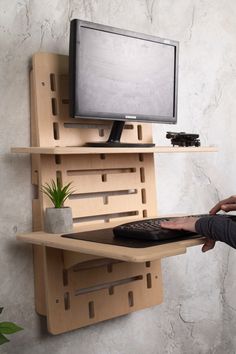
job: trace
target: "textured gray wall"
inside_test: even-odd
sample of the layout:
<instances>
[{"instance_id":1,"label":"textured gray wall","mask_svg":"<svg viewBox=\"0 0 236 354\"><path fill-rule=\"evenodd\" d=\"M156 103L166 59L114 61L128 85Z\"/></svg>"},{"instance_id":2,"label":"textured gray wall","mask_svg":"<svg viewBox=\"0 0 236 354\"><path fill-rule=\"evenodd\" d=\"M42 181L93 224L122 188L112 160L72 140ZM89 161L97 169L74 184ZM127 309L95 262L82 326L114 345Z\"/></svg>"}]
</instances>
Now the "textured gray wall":
<instances>
[{"instance_id":1,"label":"textured gray wall","mask_svg":"<svg viewBox=\"0 0 236 354\"><path fill-rule=\"evenodd\" d=\"M1 226L0 269L0 305L5 307L2 318L16 322L24 327L24 331L11 336L11 342L1 347L1 352L11 354L68 353L93 354L166 354L210 354L236 354L236 315L235 278L236 268L235 251L223 244L217 244L214 250L202 255L200 246L190 249L187 254L163 260L165 299L162 305L59 336L52 336L46 333L45 321L35 314L34 307L33 278L31 248L15 241L15 233L29 231L31 227L31 200L30 159L26 156L16 156L9 153L11 146L29 146L29 98L28 73L30 58L35 51L43 51L68 54L68 41L69 19L79 18L113 26L170 38L180 41L179 114L179 124L174 129L200 133L203 145L215 144L219 146L219 154L162 155L157 157L158 172L157 177L159 208L160 213L188 212L192 213L205 212L220 199L236 193L235 175L236 145L235 135L236 127L236 79L236 2L232 0L145 0L40 0L0 0L0 62L1 66L0 87L1 106L0 151ZM164 133L171 127L158 125L154 129L156 144L167 144Z\"/></svg>"}]
</instances>

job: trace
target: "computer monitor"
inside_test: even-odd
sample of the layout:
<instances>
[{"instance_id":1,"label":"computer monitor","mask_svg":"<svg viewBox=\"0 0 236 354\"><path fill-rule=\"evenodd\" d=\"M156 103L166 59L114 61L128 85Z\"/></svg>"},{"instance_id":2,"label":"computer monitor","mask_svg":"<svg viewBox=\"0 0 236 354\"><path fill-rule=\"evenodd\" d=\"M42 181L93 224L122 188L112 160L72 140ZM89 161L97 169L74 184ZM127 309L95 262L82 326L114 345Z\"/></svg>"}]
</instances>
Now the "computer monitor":
<instances>
[{"instance_id":1,"label":"computer monitor","mask_svg":"<svg viewBox=\"0 0 236 354\"><path fill-rule=\"evenodd\" d=\"M107 142L92 143L91 146L122 146L145 146L142 144L130 144L120 142L121 135L125 122L176 123L177 119L177 93L178 71L178 42L149 35L111 27L75 19L70 23L69 70L69 88L70 116L76 118L93 118L113 121L110 137ZM145 144L149 147L154 144Z\"/></svg>"}]
</instances>

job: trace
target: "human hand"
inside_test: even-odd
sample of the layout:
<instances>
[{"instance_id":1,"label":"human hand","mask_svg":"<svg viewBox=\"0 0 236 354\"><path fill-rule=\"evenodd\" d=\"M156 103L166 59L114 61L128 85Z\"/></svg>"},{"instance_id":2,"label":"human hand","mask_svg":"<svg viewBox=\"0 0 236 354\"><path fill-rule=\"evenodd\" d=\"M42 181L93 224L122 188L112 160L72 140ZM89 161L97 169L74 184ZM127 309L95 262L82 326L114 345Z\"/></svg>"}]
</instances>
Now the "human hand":
<instances>
[{"instance_id":1,"label":"human hand","mask_svg":"<svg viewBox=\"0 0 236 354\"><path fill-rule=\"evenodd\" d=\"M219 202L211 209L209 213L211 214L215 214L220 210L228 212L231 211L236 210L236 195L234 195L230 197Z\"/></svg>"},{"instance_id":2,"label":"human hand","mask_svg":"<svg viewBox=\"0 0 236 354\"><path fill-rule=\"evenodd\" d=\"M196 217L182 217L180 218L174 219L170 221L164 221L160 222L160 226L163 228L171 229L184 230L194 232L196 232L195 225L196 221L200 218Z\"/></svg>"},{"instance_id":3,"label":"human hand","mask_svg":"<svg viewBox=\"0 0 236 354\"><path fill-rule=\"evenodd\" d=\"M199 218L195 217L184 217L182 218L174 219L171 221L164 221L160 223L160 226L164 228L171 229L184 230L194 232L196 232L195 226L196 222ZM204 244L202 248L202 252L206 252L214 248L215 244L215 241L211 239L206 238L204 242Z\"/></svg>"},{"instance_id":4,"label":"human hand","mask_svg":"<svg viewBox=\"0 0 236 354\"><path fill-rule=\"evenodd\" d=\"M206 252L214 248L216 241L208 238L206 238L203 246L202 247L202 252Z\"/></svg>"}]
</instances>

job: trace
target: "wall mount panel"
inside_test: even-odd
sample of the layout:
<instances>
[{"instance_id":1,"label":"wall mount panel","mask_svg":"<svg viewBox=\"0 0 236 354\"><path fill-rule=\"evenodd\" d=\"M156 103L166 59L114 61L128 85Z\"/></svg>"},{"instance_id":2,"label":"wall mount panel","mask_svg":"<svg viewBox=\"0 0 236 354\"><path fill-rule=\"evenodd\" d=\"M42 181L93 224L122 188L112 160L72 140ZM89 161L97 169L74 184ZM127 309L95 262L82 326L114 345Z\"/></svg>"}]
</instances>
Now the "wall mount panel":
<instances>
[{"instance_id":1,"label":"wall mount panel","mask_svg":"<svg viewBox=\"0 0 236 354\"><path fill-rule=\"evenodd\" d=\"M39 313L47 316L48 329L52 334L57 334L132 312L133 311L158 304L162 301L162 288L160 260L141 263L118 262L113 260L77 254L73 252L40 246L34 246L35 282L36 308ZM157 213L153 154L139 154L134 152L126 154L56 155L42 155L32 157L32 182L37 192L33 204L34 231L42 227L44 210L51 205L47 197L40 192L41 186L52 179L60 179L63 184L72 181L75 194L66 202L72 209L74 224L83 226L96 224L101 228L111 222L122 223L140 217L155 216ZM111 123L106 121L71 119L68 114L68 56L38 52L33 58L33 68L31 74L31 127L32 145L42 147L56 147L81 146L90 141L103 141L107 139ZM122 140L130 142L152 142L151 125L139 124L126 124Z\"/></svg>"}]
</instances>

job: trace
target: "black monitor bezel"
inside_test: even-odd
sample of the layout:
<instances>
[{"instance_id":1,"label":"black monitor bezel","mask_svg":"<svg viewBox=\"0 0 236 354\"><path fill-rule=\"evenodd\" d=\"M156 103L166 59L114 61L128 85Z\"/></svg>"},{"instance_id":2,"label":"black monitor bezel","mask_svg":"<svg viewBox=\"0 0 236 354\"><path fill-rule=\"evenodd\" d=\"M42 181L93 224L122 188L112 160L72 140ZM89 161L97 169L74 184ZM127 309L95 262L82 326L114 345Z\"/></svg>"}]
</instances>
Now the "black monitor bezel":
<instances>
[{"instance_id":1,"label":"black monitor bezel","mask_svg":"<svg viewBox=\"0 0 236 354\"><path fill-rule=\"evenodd\" d=\"M69 60L69 88L70 116L73 118L94 119L122 121L135 122L159 123L176 124L177 122L177 114L178 104L177 100L178 94L178 68L179 46L179 42L154 36L113 27L76 19L72 19L70 26L70 37ZM98 30L145 40L155 42L174 47L175 51L174 72L174 94L173 117L141 115L132 113L123 114L98 112L79 112L79 92L76 92L76 76L77 78L76 71L78 68L79 62L76 60L78 55L80 39L80 29L83 27Z\"/></svg>"}]
</instances>

